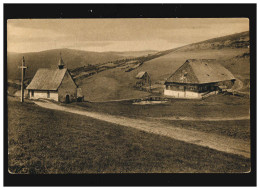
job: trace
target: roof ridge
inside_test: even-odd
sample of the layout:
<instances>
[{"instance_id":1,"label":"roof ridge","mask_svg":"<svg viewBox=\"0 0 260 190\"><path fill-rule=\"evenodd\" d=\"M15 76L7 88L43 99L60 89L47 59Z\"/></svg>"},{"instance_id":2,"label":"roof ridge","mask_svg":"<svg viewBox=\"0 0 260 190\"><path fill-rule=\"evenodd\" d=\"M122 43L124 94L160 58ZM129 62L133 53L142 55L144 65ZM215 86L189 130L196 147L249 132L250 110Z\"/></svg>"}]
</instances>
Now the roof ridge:
<instances>
[{"instance_id":1,"label":"roof ridge","mask_svg":"<svg viewBox=\"0 0 260 190\"><path fill-rule=\"evenodd\" d=\"M216 59L188 59L185 61L216 61Z\"/></svg>"}]
</instances>

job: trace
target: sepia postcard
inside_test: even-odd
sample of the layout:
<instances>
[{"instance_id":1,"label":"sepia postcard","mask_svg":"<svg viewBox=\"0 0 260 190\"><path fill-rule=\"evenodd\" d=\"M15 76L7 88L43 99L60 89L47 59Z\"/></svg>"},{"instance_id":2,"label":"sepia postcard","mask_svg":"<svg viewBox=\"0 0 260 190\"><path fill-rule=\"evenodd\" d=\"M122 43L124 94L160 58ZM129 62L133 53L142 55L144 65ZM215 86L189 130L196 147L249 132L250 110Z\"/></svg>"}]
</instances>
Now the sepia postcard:
<instances>
[{"instance_id":1,"label":"sepia postcard","mask_svg":"<svg viewBox=\"0 0 260 190\"><path fill-rule=\"evenodd\" d=\"M250 48L250 20L246 18L71 18L20 19L7 19L7 74L8 174L151 174L206 173L243 174L251 172L251 168L250 85Z\"/></svg>"}]
</instances>

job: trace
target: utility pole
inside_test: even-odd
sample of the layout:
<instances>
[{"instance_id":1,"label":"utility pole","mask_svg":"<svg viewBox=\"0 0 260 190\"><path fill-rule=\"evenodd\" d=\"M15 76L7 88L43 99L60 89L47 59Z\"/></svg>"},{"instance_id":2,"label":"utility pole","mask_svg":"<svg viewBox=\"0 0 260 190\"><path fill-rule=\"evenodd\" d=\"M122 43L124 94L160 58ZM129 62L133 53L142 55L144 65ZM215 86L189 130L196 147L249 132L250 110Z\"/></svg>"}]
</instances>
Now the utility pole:
<instances>
[{"instance_id":1,"label":"utility pole","mask_svg":"<svg viewBox=\"0 0 260 190\"><path fill-rule=\"evenodd\" d=\"M18 67L21 68L22 72L21 70L21 102L24 102L24 81L25 69L27 69L27 67L25 65L25 60L23 56L22 62L22 66Z\"/></svg>"}]
</instances>

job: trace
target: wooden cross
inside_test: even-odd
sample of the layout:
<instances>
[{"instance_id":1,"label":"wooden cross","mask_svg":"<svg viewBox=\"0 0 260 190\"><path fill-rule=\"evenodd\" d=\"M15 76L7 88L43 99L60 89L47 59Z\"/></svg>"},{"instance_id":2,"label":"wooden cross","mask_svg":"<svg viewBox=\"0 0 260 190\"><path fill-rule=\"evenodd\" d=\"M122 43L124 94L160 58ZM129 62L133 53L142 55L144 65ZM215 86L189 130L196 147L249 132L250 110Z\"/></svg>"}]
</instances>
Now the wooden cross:
<instances>
[{"instance_id":1,"label":"wooden cross","mask_svg":"<svg viewBox=\"0 0 260 190\"><path fill-rule=\"evenodd\" d=\"M22 70L21 77L21 102L24 102L24 81L25 69L27 69L27 67L25 65L25 60L23 56L22 62L22 66L20 66L18 67Z\"/></svg>"}]
</instances>

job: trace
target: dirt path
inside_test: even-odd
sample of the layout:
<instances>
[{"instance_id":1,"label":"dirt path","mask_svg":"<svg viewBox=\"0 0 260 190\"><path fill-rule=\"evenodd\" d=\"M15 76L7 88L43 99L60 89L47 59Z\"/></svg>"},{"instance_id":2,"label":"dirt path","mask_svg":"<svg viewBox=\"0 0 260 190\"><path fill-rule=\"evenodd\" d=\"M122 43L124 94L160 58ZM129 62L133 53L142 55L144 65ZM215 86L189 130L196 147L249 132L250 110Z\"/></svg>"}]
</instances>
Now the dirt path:
<instances>
[{"instance_id":1,"label":"dirt path","mask_svg":"<svg viewBox=\"0 0 260 190\"><path fill-rule=\"evenodd\" d=\"M236 78L236 85L233 86L233 90L238 91L243 88L243 83L240 79Z\"/></svg>"},{"instance_id":2,"label":"dirt path","mask_svg":"<svg viewBox=\"0 0 260 190\"><path fill-rule=\"evenodd\" d=\"M233 89L231 89L241 94L246 95L250 95L250 92L244 92L240 90L243 89L244 85L244 83L238 78L236 78L237 85L235 85Z\"/></svg>"},{"instance_id":3,"label":"dirt path","mask_svg":"<svg viewBox=\"0 0 260 190\"><path fill-rule=\"evenodd\" d=\"M151 133L166 136L171 138L189 143L195 144L201 146L208 147L216 150L234 154L241 155L247 158L250 158L250 142L245 141L241 139L235 139L215 134L213 134L192 130L183 129L175 127L171 125L167 125L156 121L149 121L138 119L133 119L125 117L109 115L100 113L90 112L83 110L61 106L50 102L43 102L35 101L35 104L45 108L63 111L81 115L90 117L96 119L112 123L127 127L131 127Z\"/></svg>"}]
</instances>

